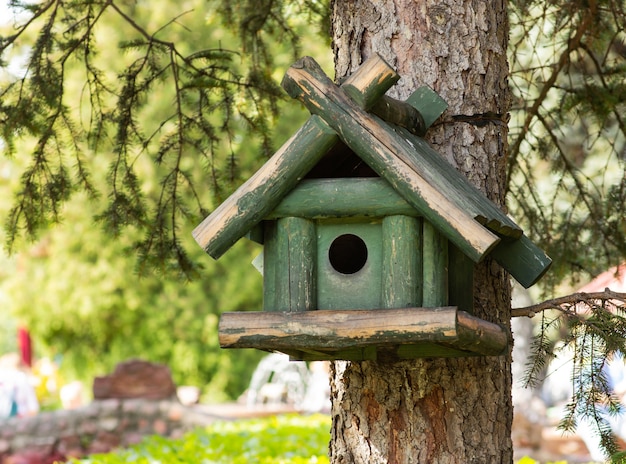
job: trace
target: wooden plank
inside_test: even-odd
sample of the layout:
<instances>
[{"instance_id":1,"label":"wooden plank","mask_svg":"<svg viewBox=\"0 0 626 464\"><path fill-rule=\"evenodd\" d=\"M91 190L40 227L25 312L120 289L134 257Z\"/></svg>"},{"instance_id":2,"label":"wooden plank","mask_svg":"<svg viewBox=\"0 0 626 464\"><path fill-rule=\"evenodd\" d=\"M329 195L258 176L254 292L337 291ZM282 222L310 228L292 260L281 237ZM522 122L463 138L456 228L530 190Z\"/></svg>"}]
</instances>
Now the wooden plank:
<instances>
[{"instance_id":1,"label":"wooden plank","mask_svg":"<svg viewBox=\"0 0 626 464\"><path fill-rule=\"evenodd\" d=\"M360 348L341 350L319 351L311 351L283 350L284 353L290 355L291 359L295 361L305 361L342 360L355 361L374 360L380 362L394 362L401 359L434 358L468 357L480 355L481 356L495 356L503 354L502 350L484 353L480 352L468 351L449 344L430 342L422 342L414 344L399 345L390 347L379 347L373 346L365 348Z\"/></svg>"},{"instance_id":2,"label":"wooden plank","mask_svg":"<svg viewBox=\"0 0 626 464\"><path fill-rule=\"evenodd\" d=\"M430 182L438 185L441 190L447 192L456 204L474 217L477 221L497 234L515 239L520 237L523 233L521 228L479 190L475 187L443 157L438 153L424 140L414 135L402 128L398 127L395 132L407 141L414 149L405 160L413 169L417 170Z\"/></svg>"},{"instance_id":3,"label":"wooden plank","mask_svg":"<svg viewBox=\"0 0 626 464\"><path fill-rule=\"evenodd\" d=\"M459 349L449 345L433 343L420 343L422 344L406 345L400 345L394 354L396 358L401 359L430 358L439 358L462 357L475 356L476 353Z\"/></svg>"},{"instance_id":4,"label":"wooden plank","mask_svg":"<svg viewBox=\"0 0 626 464\"><path fill-rule=\"evenodd\" d=\"M474 299L474 263L453 245L449 244L448 249L448 304L458 307L460 311L465 311L471 314L473 313Z\"/></svg>"},{"instance_id":5,"label":"wooden plank","mask_svg":"<svg viewBox=\"0 0 626 464\"><path fill-rule=\"evenodd\" d=\"M284 352L294 355L310 353L316 356L320 353L328 353L330 357L351 352L358 356L359 351L374 347L379 351L398 349L399 346L411 345L434 344L451 347L452 350L485 355L499 355L507 350L508 338L504 329L498 325L477 318L451 307L434 308L406 308L402 309L286 312L246 312L222 314L219 325L219 345L224 348L252 348ZM365 352L372 358L371 349Z\"/></svg>"},{"instance_id":6,"label":"wooden plank","mask_svg":"<svg viewBox=\"0 0 626 464\"><path fill-rule=\"evenodd\" d=\"M421 246L421 219L405 216L388 216L383 219L382 226L383 251L382 274L382 308L393 308L417 307L422 305L422 257L420 252Z\"/></svg>"},{"instance_id":7,"label":"wooden plank","mask_svg":"<svg viewBox=\"0 0 626 464\"><path fill-rule=\"evenodd\" d=\"M351 222L327 220L318 222L317 226L318 262L318 309L328 310L357 308L364 309L370 309L381 308L382 275L382 227L379 220ZM345 274L337 268L338 263L340 268L359 271ZM354 236L354 240L349 239L336 242L342 236ZM341 255L342 250L349 252ZM360 246L365 244L365 250ZM333 244L338 247L333 249ZM331 254L334 255L331 262Z\"/></svg>"},{"instance_id":8,"label":"wooden plank","mask_svg":"<svg viewBox=\"0 0 626 464\"><path fill-rule=\"evenodd\" d=\"M304 361L309 362L316 361L337 360L360 361L375 361L378 357L378 351L376 346L369 346L362 348L353 348L340 350L320 351L306 350L308 351L288 350L283 350L282 352L289 355L292 361Z\"/></svg>"},{"instance_id":9,"label":"wooden plank","mask_svg":"<svg viewBox=\"0 0 626 464\"><path fill-rule=\"evenodd\" d=\"M312 113L322 116L328 125L335 130L344 143L348 146L382 177L386 179L409 203L420 211L427 219L438 227L454 243L476 262L482 260L500 239L478 224L470 214L454 202L450 192L441 189L437 183L425 178L412 164L415 147L404 138L399 136L380 119L362 110L353 102L325 76L319 77L301 66L290 68L286 74L282 85L291 96L303 102Z\"/></svg>"},{"instance_id":10,"label":"wooden plank","mask_svg":"<svg viewBox=\"0 0 626 464\"><path fill-rule=\"evenodd\" d=\"M276 228L277 238L277 246L275 252L278 257L276 262L275 275L276 295L275 299L278 311L301 311L317 309L317 278L316 261L317 249L315 224L310 220L294 217L278 219Z\"/></svg>"},{"instance_id":11,"label":"wooden plank","mask_svg":"<svg viewBox=\"0 0 626 464\"><path fill-rule=\"evenodd\" d=\"M535 245L526 235L515 241L502 241L499 245L494 248L492 256L505 269L523 286L527 288L533 285L545 274L552 264L551 258L542 250Z\"/></svg>"},{"instance_id":12,"label":"wooden plank","mask_svg":"<svg viewBox=\"0 0 626 464\"><path fill-rule=\"evenodd\" d=\"M264 221L263 271L263 309L266 311L276 311L278 307L277 296L277 271L278 251L277 221Z\"/></svg>"},{"instance_id":13,"label":"wooden plank","mask_svg":"<svg viewBox=\"0 0 626 464\"><path fill-rule=\"evenodd\" d=\"M406 103L387 96L383 96L371 107L370 111L382 119L391 124L399 126L418 136L424 136L427 128L420 112L414 107Z\"/></svg>"},{"instance_id":14,"label":"wooden plank","mask_svg":"<svg viewBox=\"0 0 626 464\"><path fill-rule=\"evenodd\" d=\"M422 116L426 128L429 128L441 115L448 107L447 102L428 86L422 86L412 93L405 102L418 110Z\"/></svg>"},{"instance_id":15,"label":"wooden plank","mask_svg":"<svg viewBox=\"0 0 626 464\"><path fill-rule=\"evenodd\" d=\"M423 221L423 242L422 246L423 266L423 288L422 305L425 307L433 307L444 306L448 304L448 241L434 226L427 221Z\"/></svg>"},{"instance_id":16,"label":"wooden plank","mask_svg":"<svg viewBox=\"0 0 626 464\"><path fill-rule=\"evenodd\" d=\"M291 360L308 362L330 360L366 361L365 360L384 362L394 362L398 360L414 359L419 358L442 358L482 356L497 356L503 354L501 351L482 353L464 350L447 344L441 343L422 342L420 343L378 348L373 346L366 348L321 352L289 350L282 351L291 357Z\"/></svg>"},{"instance_id":17,"label":"wooden plank","mask_svg":"<svg viewBox=\"0 0 626 464\"><path fill-rule=\"evenodd\" d=\"M455 192L459 195L454 201L473 214L476 220L495 233L503 237L500 243L494 247L492 255L500 265L506 269L520 284L527 288L533 285L544 275L551 266L552 260L526 237L521 229L493 203L485 198L483 194L468 183L465 178L423 140L398 127L397 131L418 148L414 153L416 158L415 164L425 171L443 173L440 184L449 192Z\"/></svg>"},{"instance_id":18,"label":"wooden plank","mask_svg":"<svg viewBox=\"0 0 626 464\"><path fill-rule=\"evenodd\" d=\"M192 233L195 240L208 254L217 259L256 224L275 208L280 201L328 151L337 141L337 134L316 116L312 116L253 176L240 187L210 215L197 226ZM353 74L347 83L355 95L362 93L364 102L373 102L390 88L398 79L398 74L377 55L370 59ZM302 64L313 59L301 59Z\"/></svg>"},{"instance_id":19,"label":"wooden plank","mask_svg":"<svg viewBox=\"0 0 626 464\"><path fill-rule=\"evenodd\" d=\"M485 321L462 311L458 311L457 316L458 341L454 342L454 346L461 349L487 355L497 355L504 354L509 344L509 338L506 330L497 324Z\"/></svg>"},{"instance_id":20,"label":"wooden plank","mask_svg":"<svg viewBox=\"0 0 626 464\"><path fill-rule=\"evenodd\" d=\"M274 279L275 289L275 300L276 308L272 309L275 311L291 311L290 284L289 262L290 258L289 241L289 237L285 229L286 219L280 219L276 221L275 235L276 234L275 246L272 251L275 262L274 269L275 275Z\"/></svg>"},{"instance_id":21,"label":"wooden plank","mask_svg":"<svg viewBox=\"0 0 626 464\"><path fill-rule=\"evenodd\" d=\"M356 72L345 78L341 84L341 87L359 107L367 110L371 108L400 78L396 71L378 54L374 54L361 65ZM308 57L304 57L292 66L301 66L305 68L315 68L312 72L317 72L321 75L325 75L313 58ZM385 85L379 84L386 81Z\"/></svg>"},{"instance_id":22,"label":"wooden plank","mask_svg":"<svg viewBox=\"0 0 626 464\"><path fill-rule=\"evenodd\" d=\"M331 130L317 117L311 117L250 179L243 184L225 201L221 204L195 228L192 234L197 243L216 260L256 224L262 220L298 182L324 155L337 141L336 134Z\"/></svg>"},{"instance_id":23,"label":"wooden plank","mask_svg":"<svg viewBox=\"0 0 626 464\"><path fill-rule=\"evenodd\" d=\"M295 312L235 312L222 314L219 323L219 336L220 346L224 348L245 348L274 349L280 351L284 349L296 349L304 351L310 349L322 351L330 349L335 350L369 346L373 344L378 346L391 345L421 341L439 341L452 340L457 337L456 318L456 307L444 307L442 308L412 308L377 310L326 310Z\"/></svg>"},{"instance_id":24,"label":"wooden plank","mask_svg":"<svg viewBox=\"0 0 626 464\"><path fill-rule=\"evenodd\" d=\"M395 191L388 182L380 178L342 178L338 179L307 179L300 182L277 206L266 218L270 219L284 217L296 216L314 219L356 217L380 217L393 215L420 216L419 212L399 195Z\"/></svg>"}]
</instances>

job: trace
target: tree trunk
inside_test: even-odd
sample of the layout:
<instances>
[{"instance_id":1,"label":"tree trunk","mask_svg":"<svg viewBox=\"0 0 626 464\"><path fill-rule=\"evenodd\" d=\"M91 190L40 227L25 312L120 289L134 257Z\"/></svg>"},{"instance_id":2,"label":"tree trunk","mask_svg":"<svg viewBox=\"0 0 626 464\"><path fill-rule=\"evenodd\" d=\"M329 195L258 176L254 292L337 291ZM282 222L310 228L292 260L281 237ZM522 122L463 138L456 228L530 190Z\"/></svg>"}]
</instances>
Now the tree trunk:
<instances>
[{"instance_id":1,"label":"tree trunk","mask_svg":"<svg viewBox=\"0 0 626 464\"><path fill-rule=\"evenodd\" d=\"M342 0L333 2L332 27L336 74L340 78L352 72L371 54L379 52L403 77L390 93L403 100L420 85L428 84L449 103L449 109L428 133L427 138L433 146L497 204L503 205L507 127L505 117L509 106L507 50L508 25L505 1L463 0ZM429 359L395 362L335 362L331 371L332 425L331 463L509 463L513 458L511 435L512 410L511 399L511 357L501 356L449 359ZM488 260L475 270L474 315L510 327L510 291L508 278L497 264Z\"/></svg>"}]
</instances>

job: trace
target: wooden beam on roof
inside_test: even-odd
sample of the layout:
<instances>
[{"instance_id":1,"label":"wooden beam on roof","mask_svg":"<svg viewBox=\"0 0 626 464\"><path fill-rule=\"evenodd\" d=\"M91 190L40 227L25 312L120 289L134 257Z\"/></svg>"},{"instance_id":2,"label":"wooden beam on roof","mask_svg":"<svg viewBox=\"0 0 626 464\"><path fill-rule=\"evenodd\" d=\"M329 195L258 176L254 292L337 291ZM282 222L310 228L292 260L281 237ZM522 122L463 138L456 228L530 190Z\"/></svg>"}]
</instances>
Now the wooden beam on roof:
<instances>
[{"instance_id":1,"label":"wooden beam on roof","mask_svg":"<svg viewBox=\"0 0 626 464\"><path fill-rule=\"evenodd\" d=\"M281 200L338 140L336 134L331 130L317 117L312 117L249 179L243 184L194 229L192 234L197 243L210 255L215 259L219 258L236 242L246 234L270 212ZM306 151L310 156L301 156Z\"/></svg>"},{"instance_id":2,"label":"wooden beam on roof","mask_svg":"<svg viewBox=\"0 0 626 464\"><path fill-rule=\"evenodd\" d=\"M392 98L385 95L370 109L371 112L387 122L405 128L410 132L418 136L424 136L427 129L424 119L419 111L415 108L407 103Z\"/></svg>"},{"instance_id":3,"label":"wooden beam on roof","mask_svg":"<svg viewBox=\"0 0 626 464\"><path fill-rule=\"evenodd\" d=\"M363 159L368 165L389 182L404 199L418 210L450 240L475 262L480 262L498 242L499 238L476 221L463 205L455 201L461 194L455 186L450 186L436 170L427 173L421 172L414 162L415 145L395 132L381 120L360 108L320 70L316 62L300 62L289 68L283 80L282 86L292 97L302 101L312 114L317 114L338 134L342 141Z\"/></svg>"},{"instance_id":4,"label":"wooden beam on roof","mask_svg":"<svg viewBox=\"0 0 626 464\"><path fill-rule=\"evenodd\" d=\"M535 284L547 271L551 267L552 261L550 257L542 250L533 243L528 237L524 235L517 240L511 241L501 241L495 248L491 256L504 268L524 287L528 288Z\"/></svg>"},{"instance_id":5,"label":"wooden beam on roof","mask_svg":"<svg viewBox=\"0 0 626 464\"><path fill-rule=\"evenodd\" d=\"M297 133L284 144L259 170L195 228L192 234L197 243L211 256L217 259L276 207L281 200L324 155L338 140L336 133L316 116L312 116ZM357 70L344 85L350 88L353 95L362 94L363 105L371 105L387 91L400 77L380 56L375 55ZM313 61L311 57L299 60L304 63Z\"/></svg>"},{"instance_id":6,"label":"wooden beam on roof","mask_svg":"<svg viewBox=\"0 0 626 464\"><path fill-rule=\"evenodd\" d=\"M393 215L400 215L417 217L422 215L398 194L384 178L338 178L336 179L304 179L290 192L283 199L266 218L271 219L282 217L296 216L313 219L351 217L381 217Z\"/></svg>"},{"instance_id":7,"label":"wooden beam on roof","mask_svg":"<svg viewBox=\"0 0 626 464\"><path fill-rule=\"evenodd\" d=\"M501 236L517 239L523 235L522 229L479 190L475 187L443 157L438 153L423 139L414 135L402 128L396 128L395 132L406 140L414 149L407 158L403 158L412 169L421 173L430 182L436 183L441 189L449 194L453 200L476 219L481 224L495 233Z\"/></svg>"}]
</instances>

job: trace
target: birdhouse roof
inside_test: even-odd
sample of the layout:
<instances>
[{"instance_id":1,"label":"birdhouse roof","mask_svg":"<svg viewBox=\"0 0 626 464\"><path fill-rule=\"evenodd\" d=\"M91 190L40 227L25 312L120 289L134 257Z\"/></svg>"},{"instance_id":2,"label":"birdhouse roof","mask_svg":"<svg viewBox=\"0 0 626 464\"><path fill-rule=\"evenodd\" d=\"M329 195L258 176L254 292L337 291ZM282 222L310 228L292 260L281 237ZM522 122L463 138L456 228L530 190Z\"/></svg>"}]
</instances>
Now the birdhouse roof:
<instances>
[{"instance_id":1,"label":"birdhouse roof","mask_svg":"<svg viewBox=\"0 0 626 464\"><path fill-rule=\"evenodd\" d=\"M405 102L396 102L383 95L400 77L379 57L375 56L366 62L340 86L335 85L311 58L303 58L288 70L283 81L283 88L293 97L301 100L313 115L252 177L193 230L193 237L216 260L238 240L269 215L334 146L343 143L384 180L405 201L432 224L474 262L479 262L488 255L494 258L517 280L525 287L531 286L545 273L551 263L550 258L527 238L514 222L419 136L443 111L440 97L428 88L420 89Z\"/></svg>"}]
</instances>

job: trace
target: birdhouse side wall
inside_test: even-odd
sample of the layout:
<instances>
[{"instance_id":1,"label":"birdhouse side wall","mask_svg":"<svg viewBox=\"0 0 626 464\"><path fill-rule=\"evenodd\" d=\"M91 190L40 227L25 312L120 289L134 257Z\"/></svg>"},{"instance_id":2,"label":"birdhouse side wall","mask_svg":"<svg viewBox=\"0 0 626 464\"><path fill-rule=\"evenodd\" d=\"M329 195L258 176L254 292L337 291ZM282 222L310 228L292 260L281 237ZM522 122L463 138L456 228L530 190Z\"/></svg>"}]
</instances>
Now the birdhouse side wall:
<instances>
[{"instance_id":1,"label":"birdhouse side wall","mask_svg":"<svg viewBox=\"0 0 626 464\"><path fill-rule=\"evenodd\" d=\"M423 287L422 304L425 307L447 306L448 302L448 241L429 221L423 221L423 244L422 248L423 262L423 275L422 283Z\"/></svg>"},{"instance_id":2,"label":"birdhouse side wall","mask_svg":"<svg viewBox=\"0 0 626 464\"><path fill-rule=\"evenodd\" d=\"M314 221L302 218L288 217L272 221L266 221L265 229L264 262L263 268L264 290L264 309L271 311L303 311L317 309L317 283L316 270L317 266L316 227Z\"/></svg>"}]
</instances>

